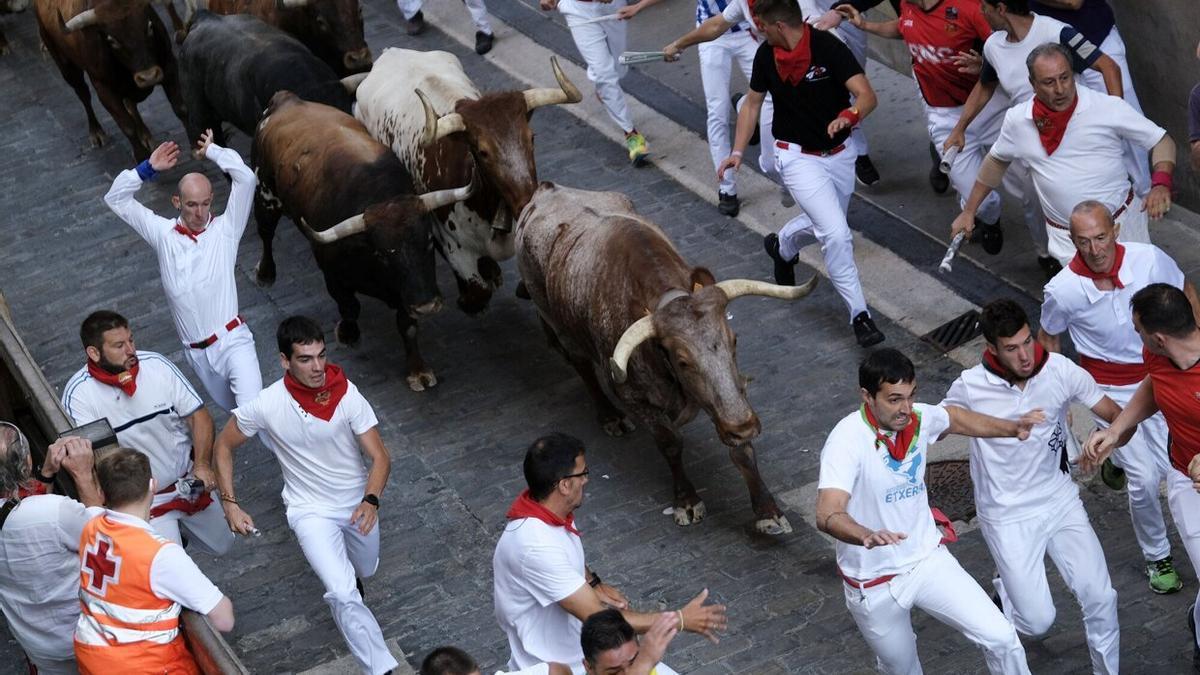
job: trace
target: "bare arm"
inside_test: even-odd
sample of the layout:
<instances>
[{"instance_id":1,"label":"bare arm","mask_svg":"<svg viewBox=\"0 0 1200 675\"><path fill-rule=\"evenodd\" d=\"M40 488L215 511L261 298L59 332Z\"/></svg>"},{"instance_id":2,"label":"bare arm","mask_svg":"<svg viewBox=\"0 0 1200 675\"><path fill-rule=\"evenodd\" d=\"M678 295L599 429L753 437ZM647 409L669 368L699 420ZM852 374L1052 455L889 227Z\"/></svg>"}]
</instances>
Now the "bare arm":
<instances>
[{"instance_id":1,"label":"bare arm","mask_svg":"<svg viewBox=\"0 0 1200 675\"><path fill-rule=\"evenodd\" d=\"M1169 133L1164 133L1161 139L1151 150L1151 164L1155 173L1162 172L1169 175L1173 174L1175 168L1176 146ZM1159 184L1153 186L1146 197L1142 208L1153 219L1158 219L1168 212L1171 205L1171 189L1165 185Z\"/></svg>"},{"instance_id":2,"label":"bare arm","mask_svg":"<svg viewBox=\"0 0 1200 675\"><path fill-rule=\"evenodd\" d=\"M862 546L867 548L898 543L908 536L903 533L896 533L885 530L873 531L860 524L848 514L847 510L850 494L842 490L831 488L819 489L816 511L816 523L819 530L845 543Z\"/></svg>"},{"instance_id":3,"label":"bare arm","mask_svg":"<svg viewBox=\"0 0 1200 675\"><path fill-rule=\"evenodd\" d=\"M641 1L628 4L617 11L617 15L623 20L631 19L643 10L654 5L659 4L663 0L639 0Z\"/></svg>"},{"instance_id":4,"label":"bare arm","mask_svg":"<svg viewBox=\"0 0 1200 675\"><path fill-rule=\"evenodd\" d=\"M1086 442L1083 454L1080 459L1080 465L1086 472L1098 466L1116 449L1126 444L1132 437L1141 422L1158 412L1158 407L1154 397L1153 382L1150 377L1146 377L1123 410L1118 407L1118 414L1111 419L1109 428L1095 431ZM1102 415L1097 409L1093 408L1097 415Z\"/></svg>"},{"instance_id":5,"label":"bare arm","mask_svg":"<svg viewBox=\"0 0 1200 675\"><path fill-rule=\"evenodd\" d=\"M1009 164L996 158L989 153L985 157L974 185L959 216L954 220L951 226L951 238L961 232L970 233L974 228L974 220L978 209L984 200L1000 183Z\"/></svg>"},{"instance_id":6,"label":"bare arm","mask_svg":"<svg viewBox=\"0 0 1200 675\"><path fill-rule=\"evenodd\" d=\"M1048 351L1056 353L1061 353L1061 335L1052 335L1048 333L1043 329L1039 328L1037 336L1038 342Z\"/></svg>"},{"instance_id":7,"label":"bare arm","mask_svg":"<svg viewBox=\"0 0 1200 675\"><path fill-rule=\"evenodd\" d=\"M854 26L859 29L887 39L901 39L901 35L898 29L899 20L895 19L885 22L876 22L868 21L857 8L849 4L842 4L833 8Z\"/></svg>"},{"instance_id":8,"label":"bare arm","mask_svg":"<svg viewBox=\"0 0 1200 675\"><path fill-rule=\"evenodd\" d=\"M1018 438L1022 440L1027 439L1033 426L1046 420L1044 413L1039 409L1026 412L1017 420L1001 419L956 406L946 405L946 409L951 423L946 433L981 438Z\"/></svg>"},{"instance_id":9,"label":"bare arm","mask_svg":"<svg viewBox=\"0 0 1200 675\"><path fill-rule=\"evenodd\" d=\"M240 506L234 488L233 474L234 470L233 460L234 450L249 439L238 428L236 418L231 417L216 440L214 451L218 484L220 485L222 505L226 518L234 532L245 535L250 534L255 530L253 521Z\"/></svg>"},{"instance_id":10,"label":"bare arm","mask_svg":"<svg viewBox=\"0 0 1200 675\"><path fill-rule=\"evenodd\" d=\"M229 632L233 629L235 621L232 603L228 597L223 595L219 602L206 616L213 628L223 633Z\"/></svg>"},{"instance_id":11,"label":"bare arm","mask_svg":"<svg viewBox=\"0 0 1200 675\"><path fill-rule=\"evenodd\" d=\"M709 592L705 589L682 608L675 613L677 618L682 614L684 630L703 635L714 643L718 641L716 633L726 628L725 608L723 605L703 604ZM585 582L579 589L558 603L564 610L583 621L593 614L606 608L592 587ZM657 612L650 613L627 609L620 612L638 634L642 634L650 630L661 613Z\"/></svg>"},{"instance_id":12,"label":"bare arm","mask_svg":"<svg viewBox=\"0 0 1200 675\"><path fill-rule=\"evenodd\" d=\"M212 452L215 432L212 417L202 405L191 415L184 419L189 427L193 445L194 460L193 475L205 482L206 489L211 489L217 486L217 480L212 468Z\"/></svg>"},{"instance_id":13,"label":"bare arm","mask_svg":"<svg viewBox=\"0 0 1200 675\"><path fill-rule=\"evenodd\" d=\"M89 507L103 505L104 499L94 471L94 451L89 440L76 437L65 437L53 443L47 451L47 455L61 451L60 466L68 471L74 480L80 502Z\"/></svg>"},{"instance_id":14,"label":"bare arm","mask_svg":"<svg viewBox=\"0 0 1200 675\"><path fill-rule=\"evenodd\" d=\"M663 49L667 61L673 61L679 59L679 53L686 48L697 44L714 40L726 32L732 26L722 15L718 14L706 20L692 30L668 44Z\"/></svg>"},{"instance_id":15,"label":"bare arm","mask_svg":"<svg viewBox=\"0 0 1200 675\"><path fill-rule=\"evenodd\" d=\"M367 479L366 494L380 496L387 482L390 471L390 457L376 426L357 437L360 447L370 460L371 464ZM357 507L351 517L351 523L356 524L363 535L368 534L378 521L378 508L364 500Z\"/></svg>"},{"instance_id":16,"label":"bare arm","mask_svg":"<svg viewBox=\"0 0 1200 675\"><path fill-rule=\"evenodd\" d=\"M765 98L765 93L748 89L742 102L741 109L736 120L734 141L731 150L731 155L722 161L717 170L718 179L723 178L724 172L730 169L736 170L740 167L742 160L742 154L745 150L753 133L754 128L758 121L762 104Z\"/></svg>"},{"instance_id":17,"label":"bare arm","mask_svg":"<svg viewBox=\"0 0 1200 675\"><path fill-rule=\"evenodd\" d=\"M943 144L943 153L952 146L957 146L961 150L965 145L965 132L971 123L987 105L993 96L998 86L998 82L984 82L981 77L976 83L962 109L961 115L954 128Z\"/></svg>"},{"instance_id":18,"label":"bare arm","mask_svg":"<svg viewBox=\"0 0 1200 675\"><path fill-rule=\"evenodd\" d=\"M1120 414L1122 410L1121 406L1105 395L1096 405L1091 408L1092 412L1098 417L1111 424Z\"/></svg>"},{"instance_id":19,"label":"bare arm","mask_svg":"<svg viewBox=\"0 0 1200 675\"><path fill-rule=\"evenodd\" d=\"M1123 98L1123 85L1120 66L1110 57L1106 54L1101 54L1099 58L1090 66L1091 69L1096 70L1102 74L1107 92L1110 95L1119 98Z\"/></svg>"}]
</instances>

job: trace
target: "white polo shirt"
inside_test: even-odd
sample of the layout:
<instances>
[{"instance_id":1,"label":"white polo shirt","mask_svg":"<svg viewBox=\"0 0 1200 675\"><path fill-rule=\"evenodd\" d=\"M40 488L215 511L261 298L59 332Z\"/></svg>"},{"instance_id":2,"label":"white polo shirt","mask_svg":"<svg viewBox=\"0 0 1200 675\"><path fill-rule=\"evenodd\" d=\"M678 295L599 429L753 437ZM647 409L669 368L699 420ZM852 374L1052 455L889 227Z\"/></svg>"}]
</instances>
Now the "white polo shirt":
<instances>
[{"instance_id":1,"label":"white polo shirt","mask_svg":"<svg viewBox=\"0 0 1200 675\"><path fill-rule=\"evenodd\" d=\"M135 393L131 398L118 388L101 382L90 375L86 366L75 373L64 388L62 404L77 426L99 419L107 418L121 446L138 450L150 458L152 474L160 488L166 488L191 469L192 438L185 419L204 406L202 399L174 364L159 353L138 350L139 369Z\"/></svg>"},{"instance_id":2,"label":"white polo shirt","mask_svg":"<svg viewBox=\"0 0 1200 675\"><path fill-rule=\"evenodd\" d=\"M982 519L997 524L1015 522L1062 507L1078 496L1078 487L1059 467L1066 450L1067 415L1071 401L1091 409L1105 396L1090 375L1069 359L1057 353L1050 353L1047 363L1037 375L1026 381L1024 390L987 371L982 364L964 371L952 385L941 405L952 405L1003 419L1016 419L1033 409L1043 409L1047 421L1034 427L1028 439L1004 438L969 439L970 467L978 516Z\"/></svg>"},{"instance_id":3,"label":"white polo shirt","mask_svg":"<svg viewBox=\"0 0 1200 675\"><path fill-rule=\"evenodd\" d=\"M367 483L367 469L357 438L379 424L372 408L352 382L348 382L348 388L328 422L306 412L289 393L281 379L261 391L253 401L234 410L233 415L241 432L248 437L261 434L260 439L275 455L280 465L284 480L282 498L290 513L300 509L335 516L355 508L362 501Z\"/></svg>"},{"instance_id":4,"label":"white polo shirt","mask_svg":"<svg viewBox=\"0 0 1200 675\"><path fill-rule=\"evenodd\" d=\"M11 631L26 652L37 661L69 660L74 658L73 633L79 614L79 563L78 550L83 528L92 516L81 503L61 495L39 495L26 498L12 511L0 532L0 607Z\"/></svg>"},{"instance_id":5,"label":"white polo shirt","mask_svg":"<svg viewBox=\"0 0 1200 675\"><path fill-rule=\"evenodd\" d=\"M920 418L920 426L915 442L903 461L897 462L882 443L877 442L876 433L866 420L861 408L843 418L829 434L821 453L819 489L837 489L851 494L846 513L858 523L871 530L883 529L907 534L907 538L895 545L880 546L871 549L836 541L837 564L845 575L864 581L908 570L933 552L942 538L931 516L925 480L929 445L950 427L950 419L944 407L917 403L913 409Z\"/></svg>"},{"instance_id":6,"label":"white polo shirt","mask_svg":"<svg viewBox=\"0 0 1200 675\"><path fill-rule=\"evenodd\" d=\"M1077 86L1078 102L1061 142L1053 155L1047 155L1041 143L1033 118L1033 99L1016 105L1007 112L998 138L989 152L992 156L1006 162L1021 160L1029 164L1034 185L1046 217L1056 223L1067 224L1074 207L1083 200L1097 200L1113 211L1125 203L1131 184L1123 163L1125 140L1149 151L1167 132L1136 111L1124 100Z\"/></svg>"},{"instance_id":7,"label":"white polo shirt","mask_svg":"<svg viewBox=\"0 0 1200 675\"><path fill-rule=\"evenodd\" d=\"M1117 275L1124 287L1105 291L1099 290L1092 279L1079 275L1066 266L1045 286L1040 322L1042 328L1052 336L1068 331L1079 354L1114 363L1127 364L1142 364L1142 342L1133 325L1130 301L1135 293L1153 283L1166 283L1182 289L1185 276L1173 259L1153 244L1125 242L1125 255Z\"/></svg>"},{"instance_id":8,"label":"white polo shirt","mask_svg":"<svg viewBox=\"0 0 1200 675\"><path fill-rule=\"evenodd\" d=\"M575 675L583 673L580 639L582 623L557 603L579 590L586 582L585 559L580 537L569 532L563 527L552 526L534 517L509 521L497 544L493 558L495 616L509 643L511 654L507 667L509 671L527 668L543 662L558 662L570 666Z\"/></svg>"},{"instance_id":9,"label":"white polo shirt","mask_svg":"<svg viewBox=\"0 0 1200 675\"><path fill-rule=\"evenodd\" d=\"M1037 47L1046 43L1056 43L1067 49L1072 58L1072 66L1076 73L1082 72L1092 65L1102 54L1098 47L1087 40L1072 26L1053 18L1035 14L1030 29L1025 38L1019 41L1009 41L1007 31L995 31L985 40L982 54L985 64L982 78L986 81L994 77L999 85L1015 104L1031 100L1034 94L1026 62L1027 57Z\"/></svg>"},{"instance_id":10,"label":"white polo shirt","mask_svg":"<svg viewBox=\"0 0 1200 675\"><path fill-rule=\"evenodd\" d=\"M212 335L238 315L238 302L234 271L238 247L250 213L257 179L236 151L211 145L205 155L232 177L232 185L225 212L213 219L202 233L192 238L175 230L176 220L160 217L133 198L143 183L135 169L124 170L118 175L104 199L111 210L134 229L156 251L161 280L179 337L185 345L201 341Z\"/></svg>"}]
</instances>

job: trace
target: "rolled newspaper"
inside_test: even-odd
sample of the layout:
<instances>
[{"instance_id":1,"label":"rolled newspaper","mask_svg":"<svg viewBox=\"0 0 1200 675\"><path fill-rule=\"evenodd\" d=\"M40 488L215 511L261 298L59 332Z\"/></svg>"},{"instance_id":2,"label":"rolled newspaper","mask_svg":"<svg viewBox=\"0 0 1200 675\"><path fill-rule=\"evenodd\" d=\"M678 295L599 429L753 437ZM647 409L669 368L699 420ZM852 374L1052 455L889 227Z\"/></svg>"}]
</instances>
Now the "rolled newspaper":
<instances>
[{"instance_id":1,"label":"rolled newspaper","mask_svg":"<svg viewBox=\"0 0 1200 675\"><path fill-rule=\"evenodd\" d=\"M632 52L628 51L621 54L618 60L620 65L626 65L644 63L665 60L665 53L661 51L649 52Z\"/></svg>"},{"instance_id":2,"label":"rolled newspaper","mask_svg":"<svg viewBox=\"0 0 1200 675\"><path fill-rule=\"evenodd\" d=\"M952 261L965 238L965 232L961 232L954 237L947 250L939 266L940 273L949 273L952 269Z\"/></svg>"},{"instance_id":3,"label":"rolled newspaper","mask_svg":"<svg viewBox=\"0 0 1200 675\"><path fill-rule=\"evenodd\" d=\"M959 151L959 146L951 146L943 155L939 163L939 170L944 174L948 175L950 172L954 161Z\"/></svg>"}]
</instances>

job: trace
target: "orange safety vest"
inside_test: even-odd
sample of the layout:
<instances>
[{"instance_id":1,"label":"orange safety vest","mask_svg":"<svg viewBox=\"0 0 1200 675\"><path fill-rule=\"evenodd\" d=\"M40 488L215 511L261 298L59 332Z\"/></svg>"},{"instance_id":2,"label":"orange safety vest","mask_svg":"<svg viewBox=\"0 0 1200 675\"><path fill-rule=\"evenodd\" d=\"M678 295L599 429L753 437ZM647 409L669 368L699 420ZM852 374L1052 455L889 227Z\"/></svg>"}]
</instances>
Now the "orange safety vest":
<instances>
[{"instance_id":1,"label":"orange safety vest","mask_svg":"<svg viewBox=\"0 0 1200 675\"><path fill-rule=\"evenodd\" d=\"M150 583L151 565L156 555L169 541L145 529L113 520L106 515L99 515L84 526L80 546L80 596L81 613L75 629L74 646L78 667L81 675L146 674L199 675L199 670L180 633L181 604L155 596Z\"/></svg>"}]
</instances>

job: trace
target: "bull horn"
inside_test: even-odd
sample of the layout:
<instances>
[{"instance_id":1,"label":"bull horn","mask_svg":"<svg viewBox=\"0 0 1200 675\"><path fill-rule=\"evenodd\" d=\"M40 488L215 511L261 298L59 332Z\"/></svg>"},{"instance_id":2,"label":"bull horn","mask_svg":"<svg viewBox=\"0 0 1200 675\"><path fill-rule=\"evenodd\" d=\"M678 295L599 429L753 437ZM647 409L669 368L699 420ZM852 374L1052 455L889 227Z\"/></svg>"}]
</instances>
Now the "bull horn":
<instances>
[{"instance_id":1,"label":"bull horn","mask_svg":"<svg viewBox=\"0 0 1200 675\"><path fill-rule=\"evenodd\" d=\"M463 187L430 192L422 194L418 198L426 212L431 212L435 210L464 200L470 197L474 191L474 180L471 183Z\"/></svg>"},{"instance_id":2,"label":"bull horn","mask_svg":"<svg viewBox=\"0 0 1200 675\"><path fill-rule=\"evenodd\" d=\"M787 300L793 300L805 297L812 292L818 282L818 276L814 275L810 280L799 286L783 286L755 280L741 279L728 280L717 283L716 286L724 292L730 300L746 295L758 295Z\"/></svg>"},{"instance_id":3,"label":"bull horn","mask_svg":"<svg viewBox=\"0 0 1200 675\"><path fill-rule=\"evenodd\" d=\"M70 33L95 24L98 20L97 14L95 9L87 9L74 16L70 20L65 23L65 28L66 32Z\"/></svg>"},{"instance_id":4,"label":"bull horn","mask_svg":"<svg viewBox=\"0 0 1200 675\"><path fill-rule=\"evenodd\" d=\"M281 8L291 9L302 8L309 4L309 0L278 0L278 3Z\"/></svg>"},{"instance_id":5,"label":"bull horn","mask_svg":"<svg viewBox=\"0 0 1200 675\"><path fill-rule=\"evenodd\" d=\"M551 57L551 63L554 74L559 86L559 89L543 88L528 89L523 92L527 107L529 111L541 106L580 102L582 98L580 91L567 77L558 62L557 57Z\"/></svg>"},{"instance_id":6,"label":"bull horn","mask_svg":"<svg viewBox=\"0 0 1200 675\"><path fill-rule=\"evenodd\" d=\"M422 104L425 116L425 128L422 138L422 145L428 145L453 133L465 130L465 125L460 114L456 113L449 113L439 116L425 93L419 89L414 89Z\"/></svg>"},{"instance_id":7,"label":"bull horn","mask_svg":"<svg viewBox=\"0 0 1200 675\"><path fill-rule=\"evenodd\" d=\"M370 73L357 73L343 78L340 80L342 85L351 96L355 95L357 89Z\"/></svg>"},{"instance_id":8,"label":"bull horn","mask_svg":"<svg viewBox=\"0 0 1200 675\"><path fill-rule=\"evenodd\" d=\"M652 316L648 315L636 321L627 329L618 342L609 361L610 372L614 382L618 384L624 383L627 378L627 366L633 352L642 342L655 337L655 329L653 323Z\"/></svg>"},{"instance_id":9,"label":"bull horn","mask_svg":"<svg viewBox=\"0 0 1200 675\"><path fill-rule=\"evenodd\" d=\"M310 239L321 244L331 244L343 238L366 231L366 226L364 214L359 214L342 221L329 229L318 232L311 229L304 218L300 218L300 227Z\"/></svg>"}]
</instances>

